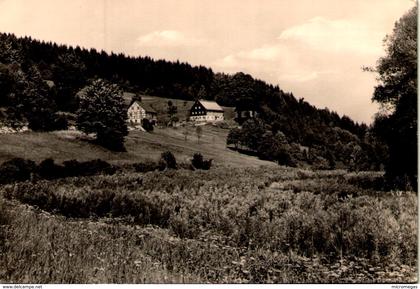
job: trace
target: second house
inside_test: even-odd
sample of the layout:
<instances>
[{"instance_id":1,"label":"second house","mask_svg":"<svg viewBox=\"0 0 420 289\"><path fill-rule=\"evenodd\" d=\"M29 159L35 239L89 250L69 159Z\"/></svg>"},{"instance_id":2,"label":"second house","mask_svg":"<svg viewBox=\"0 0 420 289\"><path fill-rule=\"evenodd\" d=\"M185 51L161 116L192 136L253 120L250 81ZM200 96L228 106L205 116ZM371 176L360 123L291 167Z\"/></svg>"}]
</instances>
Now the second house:
<instances>
[{"instance_id":1,"label":"second house","mask_svg":"<svg viewBox=\"0 0 420 289\"><path fill-rule=\"evenodd\" d=\"M189 117L190 121L199 122L214 122L223 121L224 119L224 112L223 108L219 106L216 102L212 101L197 100L193 105L190 110L190 114Z\"/></svg>"}]
</instances>

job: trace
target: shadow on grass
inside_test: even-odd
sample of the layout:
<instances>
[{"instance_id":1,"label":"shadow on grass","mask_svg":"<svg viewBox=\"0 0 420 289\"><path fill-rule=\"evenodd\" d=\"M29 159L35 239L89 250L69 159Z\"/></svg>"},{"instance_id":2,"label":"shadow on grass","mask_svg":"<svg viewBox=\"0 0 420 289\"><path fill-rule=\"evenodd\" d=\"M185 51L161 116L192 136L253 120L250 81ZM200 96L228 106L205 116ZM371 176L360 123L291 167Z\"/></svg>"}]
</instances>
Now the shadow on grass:
<instances>
[{"instance_id":1,"label":"shadow on grass","mask_svg":"<svg viewBox=\"0 0 420 289\"><path fill-rule=\"evenodd\" d=\"M245 149L232 147L228 146L227 148L233 151L240 152L238 153L244 154L250 156L259 157L259 154L257 152Z\"/></svg>"}]
</instances>

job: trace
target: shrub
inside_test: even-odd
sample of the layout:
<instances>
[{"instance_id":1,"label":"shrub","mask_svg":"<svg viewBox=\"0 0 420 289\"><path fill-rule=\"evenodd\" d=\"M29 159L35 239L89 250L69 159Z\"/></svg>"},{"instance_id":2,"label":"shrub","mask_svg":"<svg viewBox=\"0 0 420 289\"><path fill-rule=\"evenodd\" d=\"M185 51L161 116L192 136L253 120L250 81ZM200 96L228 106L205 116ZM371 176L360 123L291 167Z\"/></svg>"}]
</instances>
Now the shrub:
<instances>
[{"instance_id":1,"label":"shrub","mask_svg":"<svg viewBox=\"0 0 420 289\"><path fill-rule=\"evenodd\" d=\"M45 179L52 179L59 178L64 176L64 170L62 166L55 164L53 159L49 158L43 161L39 164L38 169L39 176Z\"/></svg>"},{"instance_id":2,"label":"shrub","mask_svg":"<svg viewBox=\"0 0 420 289\"><path fill-rule=\"evenodd\" d=\"M203 160L203 164L202 169L205 170L209 170L212 164L212 159L208 159L210 160Z\"/></svg>"},{"instance_id":3,"label":"shrub","mask_svg":"<svg viewBox=\"0 0 420 289\"><path fill-rule=\"evenodd\" d=\"M45 179L53 179L66 177L85 176L90 176L100 174L106 174L110 175L115 173L118 168L110 164L105 161L99 159L83 162L79 162L76 160L71 160L63 162L63 166L55 164L53 159L46 159L40 163L38 167L38 172L39 176Z\"/></svg>"},{"instance_id":4,"label":"shrub","mask_svg":"<svg viewBox=\"0 0 420 289\"><path fill-rule=\"evenodd\" d=\"M11 218L8 208L8 207L5 203L4 205L4 200L1 196L0 199L0 250L3 252L5 252L4 248L6 236L6 231L4 228L8 225L9 225Z\"/></svg>"},{"instance_id":5,"label":"shrub","mask_svg":"<svg viewBox=\"0 0 420 289\"><path fill-rule=\"evenodd\" d=\"M76 160L71 160L63 162L63 165L56 164L53 159L49 158L44 160L37 166L34 161L22 159L23 158L15 158L0 165L0 184L4 184L29 180L33 174L48 180L67 177L82 176L88 176L100 174L105 174L110 175L115 173L119 168L99 159L83 162L79 162Z\"/></svg>"},{"instance_id":6,"label":"shrub","mask_svg":"<svg viewBox=\"0 0 420 289\"><path fill-rule=\"evenodd\" d=\"M200 168L202 164L203 160L203 156L199 153L195 153L193 156L192 161L191 161L193 166L196 168Z\"/></svg>"},{"instance_id":7,"label":"shrub","mask_svg":"<svg viewBox=\"0 0 420 289\"><path fill-rule=\"evenodd\" d=\"M264 136L260 142L258 149L259 158L271 161L275 161L281 165L291 166L293 167L297 165L291 153L291 148L285 139L283 134L278 133L276 136L267 135L269 136Z\"/></svg>"},{"instance_id":8,"label":"shrub","mask_svg":"<svg viewBox=\"0 0 420 289\"><path fill-rule=\"evenodd\" d=\"M276 161L281 165L291 166L292 167L296 167L296 163L295 161L289 153L285 150L280 150L282 151L279 151L276 157Z\"/></svg>"},{"instance_id":9,"label":"shrub","mask_svg":"<svg viewBox=\"0 0 420 289\"><path fill-rule=\"evenodd\" d=\"M64 130L68 129L69 124L66 116L62 114L56 114L58 113L54 114L54 120L53 118L52 128L55 130Z\"/></svg>"},{"instance_id":10,"label":"shrub","mask_svg":"<svg viewBox=\"0 0 420 289\"><path fill-rule=\"evenodd\" d=\"M152 132L154 128L153 129L153 125L152 123L149 119L145 118L143 119L142 120L142 127L148 132Z\"/></svg>"},{"instance_id":11,"label":"shrub","mask_svg":"<svg viewBox=\"0 0 420 289\"><path fill-rule=\"evenodd\" d=\"M206 160L204 160L203 156L199 153L195 153L193 156L192 160L191 162L193 167L197 169L209 170L212 164L212 159Z\"/></svg>"},{"instance_id":12,"label":"shrub","mask_svg":"<svg viewBox=\"0 0 420 289\"><path fill-rule=\"evenodd\" d=\"M107 162L100 159L96 159L94 160L93 160L82 163L82 171L85 173L82 175L108 174L113 174L117 171L117 167L116 167L112 165Z\"/></svg>"},{"instance_id":13,"label":"shrub","mask_svg":"<svg viewBox=\"0 0 420 289\"><path fill-rule=\"evenodd\" d=\"M76 160L70 160L68 161L64 161L63 164L66 177L67 176L78 176L80 173L80 163Z\"/></svg>"},{"instance_id":14,"label":"shrub","mask_svg":"<svg viewBox=\"0 0 420 289\"><path fill-rule=\"evenodd\" d=\"M232 128L229 132L227 138L226 143L229 147L229 145L234 145L236 149L238 148L241 143L242 136L241 133L240 129L236 128Z\"/></svg>"},{"instance_id":15,"label":"shrub","mask_svg":"<svg viewBox=\"0 0 420 289\"><path fill-rule=\"evenodd\" d=\"M163 171L165 170L167 166L165 161L162 159L160 159L158 163L158 169L159 171Z\"/></svg>"},{"instance_id":16,"label":"shrub","mask_svg":"<svg viewBox=\"0 0 420 289\"><path fill-rule=\"evenodd\" d=\"M385 179L382 174L379 174L375 172L361 172L357 173L351 173L346 176L347 182L350 184L355 185L364 189L384 190L385 186Z\"/></svg>"},{"instance_id":17,"label":"shrub","mask_svg":"<svg viewBox=\"0 0 420 289\"><path fill-rule=\"evenodd\" d=\"M137 172L145 173L146 172L154 171L157 169L159 169L159 164L155 162L151 161L147 161L143 163L137 163L133 164L134 170Z\"/></svg>"},{"instance_id":18,"label":"shrub","mask_svg":"<svg viewBox=\"0 0 420 289\"><path fill-rule=\"evenodd\" d=\"M172 169L176 169L177 168L177 164L176 159L172 152L168 151L161 153L161 160L164 163L166 168ZM162 162L161 161L159 167L163 166L162 165Z\"/></svg>"},{"instance_id":19,"label":"shrub","mask_svg":"<svg viewBox=\"0 0 420 289\"><path fill-rule=\"evenodd\" d=\"M35 171L36 165L33 161L20 158L15 158L10 160L3 163L0 167L0 182L1 184L16 182L28 180L30 179L32 173Z\"/></svg>"},{"instance_id":20,"label":"shrub","mask_svg":"<svg viewBox=\"0 0 420 289\"><path fill-rule=\"evenodd\" d=\"M99 174L114 174L118 168L105 161L98 159L94 160L83 162L79 162L76 160L72 160L63 162L64 170L64 174L66 177L77 176L89 176Z\"/></svg>"}]
</instances>

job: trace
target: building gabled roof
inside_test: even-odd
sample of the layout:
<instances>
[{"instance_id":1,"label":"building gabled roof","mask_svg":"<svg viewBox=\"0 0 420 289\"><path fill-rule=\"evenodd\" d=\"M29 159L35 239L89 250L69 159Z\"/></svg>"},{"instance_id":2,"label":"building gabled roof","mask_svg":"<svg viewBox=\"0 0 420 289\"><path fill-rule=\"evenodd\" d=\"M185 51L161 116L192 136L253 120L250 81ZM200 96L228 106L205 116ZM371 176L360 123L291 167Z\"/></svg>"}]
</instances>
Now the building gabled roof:
<instances>
[{"instance_id":1,"label":"building gabled roof","mask_svg":"<svg viewBox=\"0 0 420 289\"><path fill-rule=\"evenodd\" d=\"M148 113L157 114L157 113L149 104L142 101L133 101L133 97L137 95L136 94L131 92L123 92L123 96L124 102L128 110L135 102L140 106Z\"/></svg>"},{"instance_id":2,"label":"building gabled roof","mask_svg":"<svg viewBox=\"0 0 420 289\"><path fill-rule=\"evenodd\" d=\"M206 110L213 111L217 111L222 112L224 111L222 107L219 106L216 102L212 101L199 100L199 102Z\"/></svg>"},{"instance_id":3,"label":"building gabled roof","mask_svg":"<svg viewBox=\"0 0 420 289\"><path fill-rule=\"evenodd\" d=\"M132 104L136 103L146 111L146 113L157 114L157 112L147 103L136 101L135 101L129 106L134 105Z\"/></svg>"}]
</instances>

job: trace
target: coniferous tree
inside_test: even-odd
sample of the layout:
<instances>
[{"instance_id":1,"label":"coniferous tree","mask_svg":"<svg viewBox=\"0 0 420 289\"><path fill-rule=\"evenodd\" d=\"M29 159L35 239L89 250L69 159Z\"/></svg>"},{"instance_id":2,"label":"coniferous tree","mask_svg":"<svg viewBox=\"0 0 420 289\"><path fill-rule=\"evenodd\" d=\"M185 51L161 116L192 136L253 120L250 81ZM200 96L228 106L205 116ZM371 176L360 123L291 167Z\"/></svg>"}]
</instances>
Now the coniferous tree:
<instances>
[{"instance_id":1,"label":"coniferous tree","mask_svg":"<svg viewBox=\"0 0 420 289\"><path fill-rule=\"evenodd\" d=\"M24 109L23 113L28 121L28 127L33 130L38 131L50 131L56 129L61 129L56 126L57 122L57 116L55 115L56 109L54 101L50 99L49 89L36 67L31 67L27 74L28 75L25 89L23 92L24 104L23 109Z\"/></svg>"},{"instance_id":2,"label":"coniferous tree","mask_svg":"<svg viewBox=\"0 0 420 289\"><path fill-rule=\"evenodd\" d=\"M58 106L59 110L66 111L75 112L77 109L77 100L75 97L77 91L81 89L86 82L86 69L85 65L81 60L79 56L74 53L67 52L59 56L57 62L53 67L54 71L54 79L57 91L56 98L56 102Z\"/></svg>"}]
</instances>

